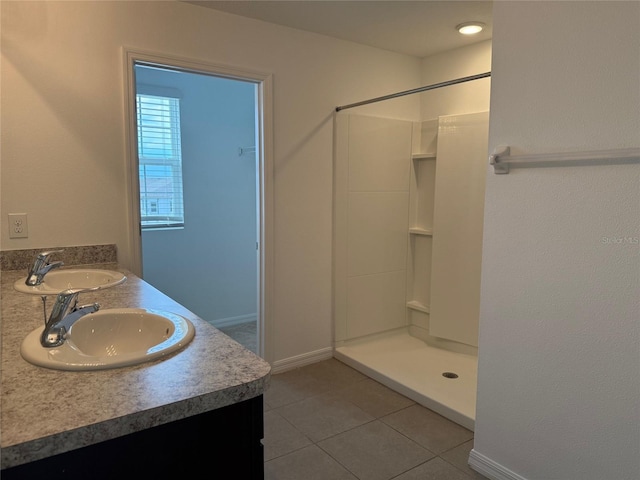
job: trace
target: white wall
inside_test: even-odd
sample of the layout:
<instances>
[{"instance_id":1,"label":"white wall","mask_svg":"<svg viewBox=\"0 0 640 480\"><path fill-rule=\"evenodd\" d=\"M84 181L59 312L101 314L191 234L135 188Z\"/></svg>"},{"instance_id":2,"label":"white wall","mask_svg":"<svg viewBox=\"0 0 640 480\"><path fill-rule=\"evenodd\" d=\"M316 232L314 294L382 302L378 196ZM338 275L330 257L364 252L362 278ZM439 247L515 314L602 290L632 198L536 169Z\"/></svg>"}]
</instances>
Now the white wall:
<instances>
[{"instance_id":1,"label":"white wall","mask_svg":"<svg viewBox=\"0 0 640 480\"><path fill-rule=\"evenodd\" d=\"M421 118L426 121L444 115L452 115L469 113L484 112L489 110L491 78L485 78L468 82L427 91L420 94L421 110ZM491 71L492 39L427 57L422 60L422 85L430 85L456 79L479 74Z\"/></svg>"},{"instance_id":2,"label":"white wall","mask_svg":"<svg viewBox=\"0 0 640 480\"><path fill-rule=\"evenodd\" d=\"M640 478L640 326L639 283L640 165L619 165L515 169L507 175L488 173L485 213L477 410L474 455L503 473L509 469L517 478L555 480L627 480ZM493 69L491 98L490 149L499 144L511 145L514 154L638 147L640 142L640 2L495 2L494 7Z\"/></svg>"},{"instance_id":3,"label":"white wall","mask_svg":"<svg viewBox=\"0 0 640 480\"><path fill-rule=\"evenodd\" d=\"M57 246L117 243L119 259L126 267L130 261L125 165L122 46L248 69L274 73L274 170L275 247L274 298L272 316L273 360L281 360L332 346L331 289L333 107L421 85L419 59L227 14L179 2L46 2L2 2L2 103L1 248L5 250ZM363 112L418 120L420 108L415 99L405 98L364 107ZM8 212L28 212L30 238L21 241L7 239L6 220Z\"/></svg>"}]
</instances>

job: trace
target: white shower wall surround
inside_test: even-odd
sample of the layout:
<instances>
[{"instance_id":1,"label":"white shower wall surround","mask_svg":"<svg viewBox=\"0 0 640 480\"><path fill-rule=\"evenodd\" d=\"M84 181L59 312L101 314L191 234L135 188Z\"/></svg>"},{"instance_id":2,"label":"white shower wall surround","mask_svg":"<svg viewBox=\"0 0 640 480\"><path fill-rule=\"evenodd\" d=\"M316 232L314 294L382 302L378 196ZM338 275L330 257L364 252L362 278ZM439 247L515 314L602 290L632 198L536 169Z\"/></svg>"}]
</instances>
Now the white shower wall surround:
<instances>
[{"instance_id":1,"label":"white shower wall surround","mask_svg":"<svg viewBox=\"0 0 640 480\"><path fill-rule=\"evenodd\" d=\"M335 202L335 293L335 356L426 406L471 429L474 425L477 365L477 343L484 190L488 129L488 113L448 116L424 122L415 122L358 115L336 114ZM444 371L455 371L459 378L451 379L441 376Z\"/></svg>"},{"instance_id":2,"label":"white shower wall surround","mask_svg":"<svg viewBox=\"0 0 640 480\"><path fill-rule=\"evenodd\" d=\"M430 335L478 347L478 326L480 302L480 292L485 186L487 163L489 114L485 112L472 114L447 116L439 118L433 229L433 251L431 269L432 278L429 329Z\"/></svg>"}]
</instances>

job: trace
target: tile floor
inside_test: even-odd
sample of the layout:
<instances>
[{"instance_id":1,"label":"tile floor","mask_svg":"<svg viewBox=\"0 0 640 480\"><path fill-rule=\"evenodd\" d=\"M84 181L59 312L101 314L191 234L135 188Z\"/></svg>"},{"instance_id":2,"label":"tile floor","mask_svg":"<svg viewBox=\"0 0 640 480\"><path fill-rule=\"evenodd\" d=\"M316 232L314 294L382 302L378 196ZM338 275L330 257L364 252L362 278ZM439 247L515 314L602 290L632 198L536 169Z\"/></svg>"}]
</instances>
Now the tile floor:
<instances>
[{"instance_id":1,"label":"tile floor","mask_svg":"<svg viewBox=\"0 0 640 480\"><path fill-rule=\"evenodd\" d=\"M373 380L335 359L331 359L272 376L270 386L264 395L265 423L264 453L265 457L265 480L478 480L486 478L467 467L468 454L473 445L473 433Z\"/></svg>"}]
</instances>

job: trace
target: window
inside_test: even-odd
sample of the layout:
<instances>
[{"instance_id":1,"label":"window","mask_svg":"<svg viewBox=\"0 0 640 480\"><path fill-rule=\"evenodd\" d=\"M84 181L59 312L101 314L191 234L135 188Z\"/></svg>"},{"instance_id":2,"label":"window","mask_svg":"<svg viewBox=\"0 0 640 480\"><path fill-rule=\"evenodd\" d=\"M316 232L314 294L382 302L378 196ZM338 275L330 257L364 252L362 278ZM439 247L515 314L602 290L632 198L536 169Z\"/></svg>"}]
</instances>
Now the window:
<instances>
[{"instance_id":1,"label":"window","mask_svg":"<svg viewBox=\"0 0 640 480\"><path fill-rule=\"evenodd\" d=\"M140 193L141 225L143 229L184 227L184 216L180 119L180 104L178 98L140 94L136 95Z\"/></svg>"}]
</instances>

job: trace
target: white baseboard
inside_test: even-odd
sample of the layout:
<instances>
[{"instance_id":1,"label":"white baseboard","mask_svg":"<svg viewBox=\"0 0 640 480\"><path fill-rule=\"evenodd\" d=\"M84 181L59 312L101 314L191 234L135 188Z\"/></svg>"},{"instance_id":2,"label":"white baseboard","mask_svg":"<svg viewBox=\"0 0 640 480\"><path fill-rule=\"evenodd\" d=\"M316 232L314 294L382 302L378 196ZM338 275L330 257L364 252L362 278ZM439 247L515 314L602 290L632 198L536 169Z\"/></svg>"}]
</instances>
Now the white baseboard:
<instances>
[{"instance_id":1,"label":"white baseboard","mask_svg":"<svg viewBox=\"0 0 640 480\"><path fill-rule=\"evenodd\" d=\"M491 480L528 480L523 477L513 472L502 465L494 461L473 449L472 449L469 455L468 465L474 470L485 476Z\"/></svg>"},{"instance_id":2,"label":"white baseboard","mask_svg":"<svg viewBox=\"0 0 640 480\"><path fill-rule=\"evenodd\" d=\"M320 361L329 359L333 357L333 347L328 347L322 349L273 362L272 367L272 374L280 373L307 365L315 363Z\"/></svg>"},{"instance_id":3,"label":"white baseboard","mask_svg":"<svg viewBox=\"0 0 640 480\"><path fill-rule=\"evenodd\" d=\"M210 321L208 322L217 328L224 328L239 325L244 323L253 322L257 321L257 317L256 313L251 314L229 317Z\"/></svg>"}]
</instances>

